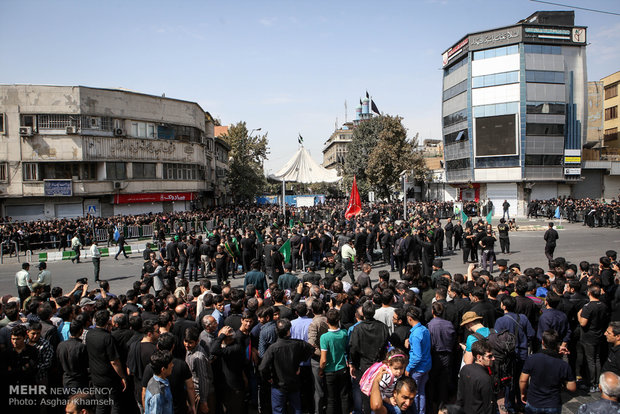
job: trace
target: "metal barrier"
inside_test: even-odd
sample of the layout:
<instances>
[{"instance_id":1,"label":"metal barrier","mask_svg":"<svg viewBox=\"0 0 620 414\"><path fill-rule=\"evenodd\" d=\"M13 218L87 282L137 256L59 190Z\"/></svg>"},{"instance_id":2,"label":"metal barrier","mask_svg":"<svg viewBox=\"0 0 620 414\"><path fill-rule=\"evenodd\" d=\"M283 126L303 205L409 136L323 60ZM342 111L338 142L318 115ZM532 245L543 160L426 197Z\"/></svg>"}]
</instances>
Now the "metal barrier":
<instances>
[{"instance_id":1,"label":"metal barrier","mask_svg":"<svg viewBox=\"0 0 620 414\"><path fill-rule=\"evenodd\" d=\"M11 242L14 246L16 255L18 263L20 263L19 250L19 244L15 241L7 241L0 243L0 264L3 264L4 250L6 246ZM10 250L9 253L10 255Z\"/></svg>"},{"instance_id":2,"label":"metal barrier","mask_svg":"<svg viewBox=\"0 0 620 414\"><path fill-rule=\"evenodd\" d=\"M31 250L27 250L25 255L26 257L26 262L31 263L32 261L32 252Z\"/></svg>"},{"instance_id":3,"label":"metal barrier","mask_svg":"<svg viewBox=\"0 0 620 414\"><path fill-rule=\"evenodd\" d=\"M95 229L95 237L98 243L99 242L107 242L108 238L108 233L107 229Z\"/></svg>"},{"instance_id":4,"label":"metal barrier","mask_svg":"<svg viewBox=\"0 0 620 414\"><path fill-rule=\"evenodd\" d=\"M140 226L128 226L127 229L127 237L128 239L135 238L139 238L140 236L140 230L141 230Z\"/></svg>"},{"instance_id":5,"label":"metal barrier","mask_svg":"<svg viewBox=\"0 0 620 414\"><path fill-rule=\"evenodd\" d=\"M152 237L153 235L154 230L153 225L143 225L142 228L142 236L145 237Z\"/></svg>"}]
</instances>

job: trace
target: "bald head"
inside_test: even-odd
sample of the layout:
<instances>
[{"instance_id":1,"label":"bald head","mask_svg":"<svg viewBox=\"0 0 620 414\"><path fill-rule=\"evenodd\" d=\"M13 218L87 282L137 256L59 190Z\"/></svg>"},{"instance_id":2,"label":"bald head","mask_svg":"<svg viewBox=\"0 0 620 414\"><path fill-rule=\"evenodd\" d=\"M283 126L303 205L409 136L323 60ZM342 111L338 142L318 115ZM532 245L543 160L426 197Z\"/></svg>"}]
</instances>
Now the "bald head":
<instances>
[{"instance_id":1,"label":"bald head","mask_svg":"<svg viewBox=\"0 0 620 414\"><path fill-rule=\"evenodd\" d=\"M178 317L185 317L187 314L187 308L186 306L181 304L182 305L177 305L175 308L175 313L177 316Z\"/></svg>"},{"instance_id":2,"label":"bald head","mask_svg":"<svg viewBox=\"0 0 620 414\"><path fill-rule=\"evenodd\" d=\"M620 377L614 373L609 371L602 374L599 379L599 383L602 393L608 397L612 399L617 400L620 395Z\"/></svg>"},{"instance_id":3,"label":"bald head","mask_svg":"<svg viewBox=\"0 0 620 414\"><path fill-rule=\"evenodd\" d=\"M201 321L204 330L208 332L214 332L217 330L218 324L216 320L213 316L209 315L204 315Z\"/></svg>"}]
</instances>

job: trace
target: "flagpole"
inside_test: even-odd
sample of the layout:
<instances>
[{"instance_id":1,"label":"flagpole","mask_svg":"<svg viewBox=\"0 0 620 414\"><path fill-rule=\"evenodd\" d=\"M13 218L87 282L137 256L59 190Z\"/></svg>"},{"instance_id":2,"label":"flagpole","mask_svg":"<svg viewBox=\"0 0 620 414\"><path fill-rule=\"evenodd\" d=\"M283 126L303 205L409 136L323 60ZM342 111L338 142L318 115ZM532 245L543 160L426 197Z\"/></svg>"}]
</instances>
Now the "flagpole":
<instances>
[{"instance_id":1,"label":"flagpole","mask_svg":"<svg viewBox=\"0 0 620 414\"><path fill-rule=\"evenodd\" d=\"M286 211L285 192L285 180L283 177L282 182L282 208L284 224L286 227Z\"/></svg>"}]
</instances>

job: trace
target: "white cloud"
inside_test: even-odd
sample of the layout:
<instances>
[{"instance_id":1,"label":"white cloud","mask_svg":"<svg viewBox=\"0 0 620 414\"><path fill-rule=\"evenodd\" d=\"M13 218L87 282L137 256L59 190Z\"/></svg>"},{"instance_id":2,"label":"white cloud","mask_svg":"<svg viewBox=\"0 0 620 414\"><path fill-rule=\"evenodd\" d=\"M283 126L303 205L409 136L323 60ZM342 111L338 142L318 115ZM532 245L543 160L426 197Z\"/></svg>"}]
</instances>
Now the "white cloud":
<instances>
[{"instance_id":1,"label":"white cloud","mask_svg":"<svg viewBox=\"0 0 620 414\"><path fill-rule=\"evenodd\" d=\"M271 27L277 20L277 18L276 17L272 17L270 18L261 18L259 21L260 24L267 27Z\"/></svg>"}]
</instances>

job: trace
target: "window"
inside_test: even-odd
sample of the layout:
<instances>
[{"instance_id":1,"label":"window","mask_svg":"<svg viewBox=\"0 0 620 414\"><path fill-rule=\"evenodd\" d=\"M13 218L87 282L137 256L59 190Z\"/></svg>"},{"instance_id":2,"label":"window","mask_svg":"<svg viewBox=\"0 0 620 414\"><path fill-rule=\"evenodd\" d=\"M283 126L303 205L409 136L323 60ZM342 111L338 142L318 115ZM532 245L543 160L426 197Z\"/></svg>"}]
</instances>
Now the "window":
<instances>
[{"instance_id":1,"label":"window","mask_svg":"<svg viewBox=\"0 0 620 414\"><path fill-rule=\"evenodd\" d=\"M474 52L473 60L478 60L510 55L519 53L518 45L511 45L507 46L496 48L484 50Z\"/></svg>"},{"instance_id":2,"label":"window","mask_svg":"<svg viewBox=\"0 0 620 414\"><path fill-rule=\"evenodd\" d=\"M467 80L465 80L461 82L452 87L445 90L443 94L443 100L445 101L449 99L466 91L467 89Z\"/></svg>"},{"instance_id":3,"label":"window","mask_svg":"<svg viewBox=\"0 0 620 414\"><path fill-rule=\"evenodd\" d=\"M32 127L34 131L36 122L36 117L33 115L22 115L20 118L20 126L31 127Z\"/></svg>"},{"instance_id":4,"label":"window","mask_svg":"<svg viewBox=\"0 0 620 414\"><path fill-rule=\"evenodd\" d=\"M559 102L527 102L526 107L526 114L553 114L564 115L565 113L566 104Z\"/></svg>"},{"instance_id":5,"label":"window","mask_svg":"<svg viewBox=\"0 0 620 414\"><path fill-rule=\"evenodd\" d=\"M463 158L465 159L461 159L448 161L445 164L447 170L465 169L470 167L470 159L468 158Z\"/></svg>"},{"instance_id":6,"label":"window","mask_svg":"<svg viewBox=\"0 0 620 414\"><path fill-rule=\"evenodd\" d=\"M535 123L526 123L526 135L557 135L561 136L564 135L564 124L557 124Z\"/></svg>"},{"instance_id":7,"label":"window","mask_svg":"<svg viewBox=\"0 0 620 414\"><path fill-rule=\"evenodd\" d=\"M73 179L74 176L78 180L96 180L96 163L60 163L57 162L53 163L39 163L39 177L41 180L48 179Z\"/></svg>"},{"instance_id":8,"label":"window","mask_svg":"<svg viewBox=\"0 0 620 414\"><path fill-rule=\"evenodd\" d=\"M605 100L618 96L618 83L615 84L610 86L605 87L604 92L605 90L605 94L604 98Z\"/></svg>"},{"instance_id":9,"label":"window","mask_svg":"<svg viewBox=\"0 0 620 414\"><path fill-rule=\"evenodd\" d=\"M156 178L156 163L133 163L133 179L152 179Z\"/></svg>"},{"instance_id":10,"label":"window","mask_svg":"<svg viewBox=\"0 0 620 414\"><path fill-rule=\"evenodd\" d=\"M2 163L0 163L0 180L1 182L5 182L8 181L8 163L4 162Z\"/></svg>"},{"instance_id":11,"label":"window","mask_svg":"<svg viewBox=\"0 0 620 414\"><path fill-rule=\"evenodd\" d=\"M4 133L5 131L5 115L4 113L0 113L0 133Z\"/></svg>"},{"instance_id":12,"label":"window","mask_svg":"<svg viewBox=\"0 0 620 414\"><path fill-rule=\"evenodd\" d=\"M539 165L545 166L562 165L562 161L563 155L539 155L525 154L525 165Z\"/></svg>"},{"instance_id":13,"label":"window","mask_svg":"<svg viewBox=\"0 0 620 414\"><path fill-rule=\"evenodd\" d=\"M469 130L465 129L464 130L458 131L444 136L445 145L448 145L457 142L463 142L468 140L469 139L468 135L468 131Z\"/></svg>"},{"instance_id":14,"label":"window","mask_svg":"<svg viewBox=\"0 0 620 414\"><path fill-rule=\"evenodd\" d=\"M561 84L565 83L564 76L564 72L554 71L547 71L527 70L526 73L526 82L547 83L554 83Z\"/></svg>"},{"instance_id":15,"label":"window","mask_svg":"<svg viewBox=\"0 0 620 414\"><path fill-rule=\"evenodd\" d=\"M496 104L484 105L473 107L473 114L475 118L510 114L514 114L518 113L519 107L519 102L509 102L507 103L502 103Z\"/></svg>"},{"instance_id":16,"label":"window","mask_svg":"<svg viewBox=\"0 0 620 414\"><path fill-rule=\"evenodd\" d=\"M616 119L618 116L617 112L618 106L612 106L614 107L606 108L605 111L605 120L607 120Z\"/></svg>"},{"instance_id":17,"label":"window","mask_svg":"<svg viewBox=\"0 0 620 414\"><path fill-rule=\"evenodd\" d=\"M38 181L39 179L39 165L36 163L23 163L23 181Z\"/></svg>"},{"instance_id":18,"label":"window","mask_svg":"<svg viewBox=\"0 0 620 414\"><path fill-rule=\"evenodd\" d=\"M109 180L122 180L126 179L126 164L123 162L106 162L106 178Z\"/></svg>"},{"instance_id":19,"label":"window","mask_svg":"<svg viewBox=\"0 0 620 414\"><path fill-rule=\"evenodd\" d=\"M163 171L163 179L172 180L191 180L204 179L204 170L197 165L189 164L179 164L165 163Z\"/></svg>"},{"instance_id":20,"label":"window","mask_svg":"<svg viewBox=\"0 0 620 414\"><path fill-rule=\"evenodd\" d=\"M604 135L604 142L613 141L614 141L618 139L618 131L617 127L613 127L615 128L610 128L605 130Z\"/></svg>"},{"instance_id":21,"label":"window","mask_svg":"<svg viewBox=\"0 0 620 414\"><path fill-rule=\"evenodd\" d=\"M558 55L562 54L561 46L542 45L528 44L524 44L525 53L547 54Z\"/></svg>"},{"instance_id":22,"label":"window","mask_svg":"<svg viewBox=\"0 0 620 414\"><path fill-rule=\"evenodd\" d=\"M468 64L468 59L469 58L465 57L448 68L449 69L444 70L444 77L447 76L463 66Z\"/></svg>"},{"instance_id":23,"label":"window","mask_svg":"<svg viewBox=\"0 0 620 414\"><path fill-rule=\"evenodd\" d=\"M478 88L482 87L495 86L519 82L519 71L513 71L509 72L506 72L474 77L472 79L472 88Z\"/></svg>"},{"instance_id":24,"label":"window","mask_svg":"<svg viewBox=\"0 0 620 414\"><path fill-rule=\"evenodd\" d=\"M445 127L467 120L467 109L462 110L454 113L443 117L443 126Z\"/></svg>"}]
</instances>

